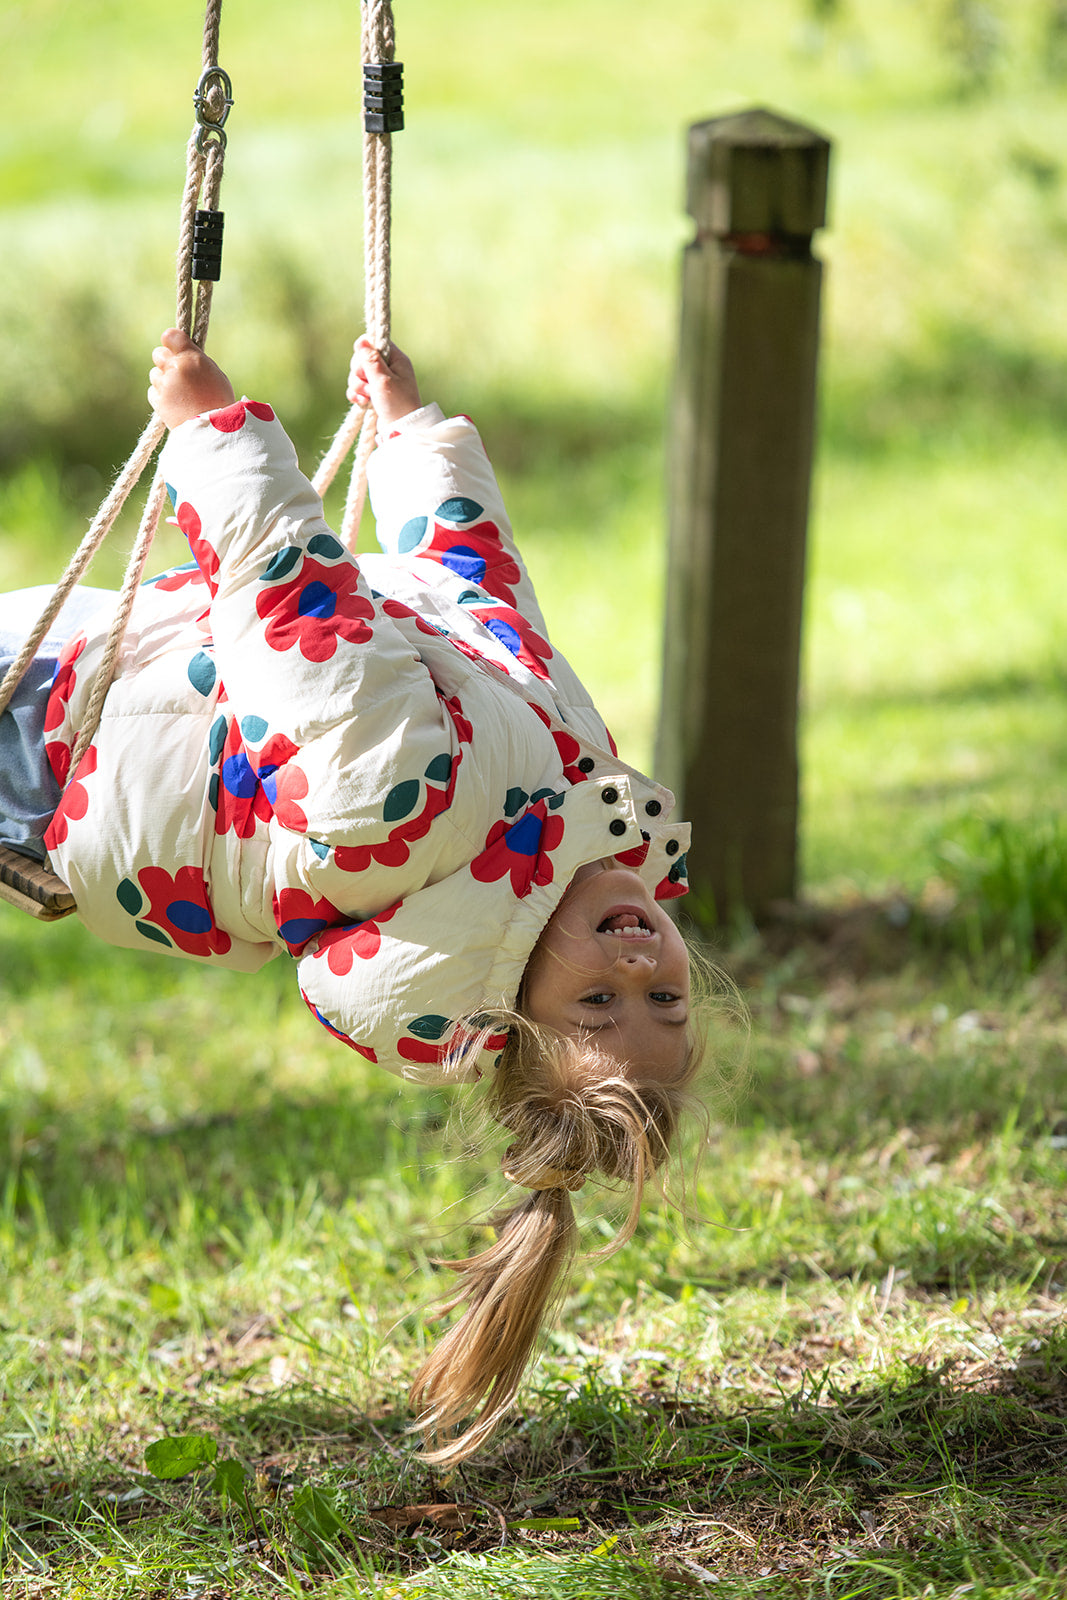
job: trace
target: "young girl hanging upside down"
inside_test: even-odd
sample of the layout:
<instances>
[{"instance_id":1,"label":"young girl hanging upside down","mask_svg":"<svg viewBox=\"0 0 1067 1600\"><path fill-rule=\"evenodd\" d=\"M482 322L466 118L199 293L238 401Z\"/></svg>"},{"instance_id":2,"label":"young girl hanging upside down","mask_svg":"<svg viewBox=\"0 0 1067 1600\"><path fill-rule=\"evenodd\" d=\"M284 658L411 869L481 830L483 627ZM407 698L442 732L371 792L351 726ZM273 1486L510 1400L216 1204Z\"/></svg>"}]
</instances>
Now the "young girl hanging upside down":
<instances>
[{"instance_id":1,"label":"young girl hanging upside down","mask_svg":"<svg viewBox=\"0 0 1067 1600\"><path fill-rule=\"evenodd\" d=\"M498 1241L457 1268L465 1310L416 1375L412 1400L437 1460L461 1459L488 1438L512 1400L576 1236L570 1193L595 1173L633 1186L624 1238L634 1229L644 1184L665 1162L697 1070L687 948L662 903L684 893L688 827L668 821L673 796L623 763L580 681L551 644L475 426L421 402L411 362L394 346L388 363L363 339L354 353L349 396L374 405L381 433L367 474L383 553L356 559L338 542L270 407L236 398L225 374L182 333L170 329L155 352L149 399L171 431L160 464L194 560L141 588L97 737L73 775L67 769L109 623L108 608L66 641L48 697L44 741L57 801L42 842L90 928L115 945L163 950L249 971L287 949L306 1004L330 1033L369 1060L420 1083L483 1082L491 1112L509 1130L504 1175L527 1194L497 1221Z\"/></svg>"}]
</instances>

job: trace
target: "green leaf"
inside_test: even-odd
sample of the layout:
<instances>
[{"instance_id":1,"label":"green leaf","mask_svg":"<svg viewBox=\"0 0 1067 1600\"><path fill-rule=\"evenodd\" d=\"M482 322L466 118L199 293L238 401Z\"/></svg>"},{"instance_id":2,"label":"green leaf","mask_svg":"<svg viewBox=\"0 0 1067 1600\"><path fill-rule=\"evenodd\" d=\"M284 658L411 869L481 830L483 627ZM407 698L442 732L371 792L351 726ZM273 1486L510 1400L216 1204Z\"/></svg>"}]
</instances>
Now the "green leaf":
<instances>
[{"instance_id":1,"label":"green leaf","mask_svg":"<svg viewBox=\"0 0 1067 1600\"><path fill-rule=\"evenodd\" d=\"M581 1527L580 1517L531 1517L508 1523L508 1529L528 1531L572 1531L577 1530Z\"/></svg>"},{"instance_id":2,"label":"green leaf","mask_svg":"<svg viewBox=\"0 0 1067 1600\"><path fill-rule=\"evenodd\" d=\"M344 1522L338 1512L336 1498L309 1484L305 1484L293 1495L292 1512L294 1520L302 1531L319 1540L331 1543L344 1528Z\"/></svg>"},{"instance_id":3,"label":"green leaf","mask_svg":"<svg viewBox=\"0 0 1067 1600\"><path fill-rule=\"evenodd\" d=\"M217 1441L206 1435L189 1435L165 1437L150 1444L145 1450L145 1460L148 1470L154 1477L165 1480L179 1479L214 1462L218 1451Z\"/></svg>"},{"instance_id":4,"label":"green leaf","mask_svg":"<svg viewBox=\"0 0 1067 1600\"><path fill-rule=\"evenodd\" d=\"M235 1459L226 1459L217 1464L211 1488L222 1499L237 1500L243 1496L248 1475L243 1465Z\"/></svg>"}]
</instances>

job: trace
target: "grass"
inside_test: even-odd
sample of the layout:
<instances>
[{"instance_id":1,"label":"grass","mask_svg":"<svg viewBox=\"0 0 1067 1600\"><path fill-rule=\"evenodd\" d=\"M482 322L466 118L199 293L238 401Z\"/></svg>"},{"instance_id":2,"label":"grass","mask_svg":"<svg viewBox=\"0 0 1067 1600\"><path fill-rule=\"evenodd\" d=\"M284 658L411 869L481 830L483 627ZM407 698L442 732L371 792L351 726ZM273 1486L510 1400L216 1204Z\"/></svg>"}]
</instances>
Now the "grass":
<instances>
[{"instance_id":1,"label":"grass","mask_svg":"<svg viewBox=\"0 0 1067 1600\"><path fill-rule=\"evenodd\" d=\"M320 1595L861 1597L1041 1600L1064 1592L1067 1363L1061 1320L1067 1255L1062 924L1064 363L1065 104L1046 0L982 7L681 0L655 21L628 0L554 0L539 9L408 0L398 16L411 116L397 148L395 320L436 394L481 420L550 618L633 761L647 763L656 719L663 439L673 340L685 122L752 102L774 104L835 138L819 455L804 662L804 905L760 934L737 930L719 949L752 1014L747 1040L724 1017L717 1050L728 1063L747 1050L750 1087L716 1122L687 1211L651 1208L636 1240L605 1265L583 1264L510 1425L486 1454L450 1476L423 1467L405 1435L404 1389L432 1332L433 1258L479 1238L498 1194L497 1148L469 1148L444 1093L413 1095L315 1036L282 961L251 979L96 947L75 924L40 929L0 906L0 1568L16 1600ZM194 8L95 0L36 0L0 17L9 71L0 157L0 566L5 586L50 581L142 422L145 354L169 313L172 238L200 29ZM226 182L227 262L212 339L244 387L277 400L309 460L332 423L360 302L352 60L333 4L228 0L222 57L238 88ZM248 1493L219 1498L209 1469L172 1482L150 1476L144 1450L161 1437L193 1434L248 1471ZM583 1195L586 1242L603 1242L606 1216ZM119 552L102 557L95 581L115 581Z\"/></svg>"},{"instance_id":2,"label":"grass","mask_svg":"<svg viewBox=\"0 0 1067 1600\"><path fill-rule=\"evenodd\" d=\"M690 1205L700 1223L652 1208L637 1239L604 1266L582 1265L511 1424L485 1455L452 1474L426 1470L405 1440L403 1390L429 1334L423 1311L437 1289L431 1256L476 1236L496 1192L495 1149L463 1153L446 1094L412 1096L310 1034L282 964L249 980L95 947L75 925L26 929L12 912L0 920L6 989L0 1137L8 1154L0 1234L6 1277L0 1324L0 1468L6 1593L116 1595L420 1594L679 1595L712 1586L732 1595L847 1595L1054 1594L1062 1576L1067 1384L1061 1310L1067 1243L1062 1141L1062 973L1052 955L1032 977L983 983L956 958L918 957L909 936L866 911L864 919L735 944L730 961L751 1005L750 1093L714 1131ZM205 1436L248 1472L249 1500L220 1502L206 1472L175 1483L151 1478L143 1453L158 1438ZM583 1207L588 1244L603 1242L596 1199ZM727 1059L741 1043L724 1022L718 1049Z\"/></svg>"},{"instance_id":3,"label":"grass","mask_svg":"<svg viewBox=\"0 0 1067 1600\"><path fill-rule=\"evenodd\" d=\"M639 10L585 0L564 18L472 4L445 10L409 0L400 23L409 76L409 127L397 145L394 324L419 357L428 390L482 422L558 638L566 639L628 757L647 766L654 746L662 573L662 468L679 250L690 230L682 211L684 122L757 100L823 126L835 139L830 224L818 247L827 260L822 440L813 507L805 677L803 854L810 891L917 894L937 869L936 839L987 798L1012 821L1052 809L1065 779L1056 713L1064 604L1060 528L1067 308L1059 266L1065 223L1063 91L1043 56L1046 0L1013 7L990 92L968 94L963 59L941 48L940 9L878 4L816 16L801 0L675 7L651 41ZM74 31L54 4L12 12L13 129L32 123L37 137L0 142L4 288L0 293L0 565L8 583L50 579L142 423L145 353L171 312L171 259L197 21L177 8L148 5L134 33L117 6L89 0ZM213 345L245 387L276 399L310 462L332 426L361 295L351 75L333 9L316 0L299 17L234 1L224 23L225 54L238 86L226 180L227 270L216 301ZM121 542L99 562L99 582L113 582L121 567ZM669 98L648 89L657 72L671 74ZM625 616L626 650L604 651ZM108 269L87 279L82 263L101 257Z\"/></svg>"}]
</instances>

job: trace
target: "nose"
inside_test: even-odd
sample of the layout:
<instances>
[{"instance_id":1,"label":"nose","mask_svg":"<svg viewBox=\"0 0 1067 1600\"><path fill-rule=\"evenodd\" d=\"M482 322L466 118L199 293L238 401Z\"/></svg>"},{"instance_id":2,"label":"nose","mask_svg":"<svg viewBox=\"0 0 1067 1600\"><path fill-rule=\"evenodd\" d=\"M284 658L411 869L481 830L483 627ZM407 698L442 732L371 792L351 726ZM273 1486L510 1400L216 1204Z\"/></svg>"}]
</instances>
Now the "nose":
<instances>
[{"instance_id":1,"label":"nose","mask_svg":"<svg viewBox=\"0 0 1067 1600\"><path fill-rule=\"evenodd\" d=\"M656 961L651 952L622 948L615 959L615 964L624 974L643 977L656 969Z\"/></svg>"}]
</instances>

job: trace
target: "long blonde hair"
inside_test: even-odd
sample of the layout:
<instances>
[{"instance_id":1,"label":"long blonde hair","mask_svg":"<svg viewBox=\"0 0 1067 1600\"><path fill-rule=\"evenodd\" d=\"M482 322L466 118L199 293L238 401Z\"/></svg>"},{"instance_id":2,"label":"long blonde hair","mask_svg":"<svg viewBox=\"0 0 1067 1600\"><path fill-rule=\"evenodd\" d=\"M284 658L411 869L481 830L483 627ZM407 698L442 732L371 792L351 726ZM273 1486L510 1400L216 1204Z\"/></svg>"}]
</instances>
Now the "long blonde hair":
<instances>
[{"instance_id":1,"label":"long blonde hair","mask_svg":"<svg viewBox=\"0 0 1067 1600\"><path fill-rule=\"evenodd\" d=\"M506 1175L532 1192L492 1220L498 1236L488 1249L465 1259L439 1262L461 1274L455 1294L435 1309L441 1317L466 1302L466 1309L435 1347L414 1378L410 1396L417 1428L431 1445L424 1458L435 1463L456 1463L473 1453L490 1437L511 1405L547 1313L562 1292L579 1236L570 1193L591 1173L632 1187L629 1209L611 1244L597 1254L607 1255L631 1237L637 1225L645 1186L665 1165L684 1112L701 1109L692 1087L700 1067L703 1048L694 1040L674 1081L643 1080L631 1064L629 1077L590 1040L565 1036L537 1025L516 1010L478 1019L478 1035L466 1032L461 1053L476 1052L487 1033L505 1026L510 1034L489 1090L487 1110L514 1136L504 1162ZM477 1416L459 1437L456 1427L477 1410Z\"/></svg>"}]
</instances>

